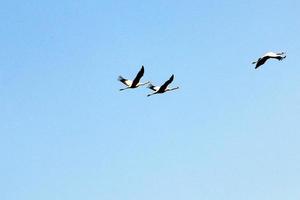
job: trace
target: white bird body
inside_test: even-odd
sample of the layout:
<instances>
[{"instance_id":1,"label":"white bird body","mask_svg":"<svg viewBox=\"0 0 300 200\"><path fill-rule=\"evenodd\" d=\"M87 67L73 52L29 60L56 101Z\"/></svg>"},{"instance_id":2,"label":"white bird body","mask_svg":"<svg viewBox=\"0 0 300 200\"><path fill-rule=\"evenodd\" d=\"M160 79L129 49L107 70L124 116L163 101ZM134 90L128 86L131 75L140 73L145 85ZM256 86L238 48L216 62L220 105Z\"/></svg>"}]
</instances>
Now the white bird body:
<instances>
[{"instance_id":1,"label":"white bird body","mask_svg":"<svg viewBox=\"0 0 300 200\"><path fill-rule=\"evenodd\" d=\"M276 53L272 52L268 52L266 53L256 61L254 62L252 62L252 64L256 64L255 69L256 69L262 65L269 59L271 58L276 59L280 61L284 59L285 58L286 58L285 52Z\"/></svg>"},{"instance_id":2,"label":"white bird body","mask_svg":"<svg viewBox=\"0 0 300 200\"><path fill-rule=\"evenodd\" d=\"M149 84L148 88L149 88L156 92L160 89L160 86L155 86L151 84Z\"/></svg>"},{"instance_id":3,"label":"white bird body","mask_svg":"<svg viewBox=\"0 0 300 200\"><path fill-rule=\"evenodd\" d=\"M133 81L126 79L125 79L121 76L119 76L119 80L122 82L127 86L130 87L131 86ZM125 80L123 81L120 80Z\"/></svg>"},{"instance_id":4,"label":"white bird body","mask_svg":"<svg viewBox=\"0 0 300 200\"><path fill-rule=\"evenodd\" d=\"M276 57L279 55L282 55L283 53L284 52L280 53L269 52L265 53L262 57L267 57L267 56L271 58Z\"/></svg>"}]
</instances>

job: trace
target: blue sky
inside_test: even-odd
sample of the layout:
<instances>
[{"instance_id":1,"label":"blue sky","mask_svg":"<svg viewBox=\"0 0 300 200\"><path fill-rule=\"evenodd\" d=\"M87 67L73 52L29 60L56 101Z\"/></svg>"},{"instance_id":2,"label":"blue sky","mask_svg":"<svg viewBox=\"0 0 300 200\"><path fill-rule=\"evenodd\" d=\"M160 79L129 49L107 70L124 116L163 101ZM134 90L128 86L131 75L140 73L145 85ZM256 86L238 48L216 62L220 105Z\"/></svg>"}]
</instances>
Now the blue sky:
<instances>
[{"instance_id":1,"label":"blue sky","mask_svg":"<svg viewBox=\"0 0 300 200\"><path fill-rule=\"evenodd\" d=\"M266 200L299 200L300 196L300 138L299 133L300 97L299 60L300 46L299 39L300 31L299 12L300 2L295 0L280 1L276 0L258 1L182 1L178 3L169 0L161 1L56 1L2 1L0 16L1 27L0 36L0 112L0 200L64 200L68 199L105 200L163 200L167 199L214 200L226 199L235 200L247 199ZM171 86L180 86L180 90L147 98L148 89L141 88L119 92L123 85L117 81L118 75L133 78L142 65L146 66L143 81L149 80L159 85L175 73L175 79ZM258 70L254 70L252 62L267 51L287 51L287 58L281 62L271 60Z\"/></svg>"}]
</instances>

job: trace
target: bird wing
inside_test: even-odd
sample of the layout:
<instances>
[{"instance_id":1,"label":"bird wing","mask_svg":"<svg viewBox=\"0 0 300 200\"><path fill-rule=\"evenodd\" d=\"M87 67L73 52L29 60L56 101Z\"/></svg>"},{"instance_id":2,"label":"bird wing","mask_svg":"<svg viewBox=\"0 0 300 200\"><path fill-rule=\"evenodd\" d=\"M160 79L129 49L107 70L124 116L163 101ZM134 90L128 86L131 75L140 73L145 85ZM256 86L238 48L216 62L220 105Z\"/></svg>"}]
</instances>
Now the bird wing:
<instances>
[{"instance_id":1,"label":"bird wing","mask_svg":"<svg viewBox=\"0 0 300 200\"><path fill-rule=\"evenodd\" d=\"M124 78L121 76L120 77L119 75L118 80L127 86L130 87L132 83L132 81Z\"/></svg>"},{"instance_id":2,"label":"bird wing","mask_svg":"<svg viewBox=\"0 0 300 200\"><path fill-rule=\"evenodd\" d=\"M144 74L144 66L142 66L142 67L134 79L132 83L132 86L136 86L137 85Z\"/></svg>"},{"instance_id":3,"label":"bird wing","mask_svg":"<svg viewBox=\"0 0 300 200\"><path fill-rule=\"evenodd\" d=\"M155 86L150 83L148 86L148 88L156 92L157 90L158 92L159 88L158 86Z\"/></svg>"},{"instance_id":4,"label":"bird wing","mask_svg":"<svg viewBox=\"0 0 300 200\"><path fill-rule=\"evenodd\" d=\"M172 76L168 79L170 80L168 80L158 89L162 92L164 92L169 84L173 81L174 77L173 73Z\"/></svg>"},{"instance_id":5,"label":"bird wing","mask_svg":"<svg viewBox=\"0 0 300 200\"><path fill-rule=\"evenodd\" d=\"M265 63L270 57L269 56L265 56L259 59L258 60L256 64L255 70L256 69Z\"/></svg>"}]
</instances>

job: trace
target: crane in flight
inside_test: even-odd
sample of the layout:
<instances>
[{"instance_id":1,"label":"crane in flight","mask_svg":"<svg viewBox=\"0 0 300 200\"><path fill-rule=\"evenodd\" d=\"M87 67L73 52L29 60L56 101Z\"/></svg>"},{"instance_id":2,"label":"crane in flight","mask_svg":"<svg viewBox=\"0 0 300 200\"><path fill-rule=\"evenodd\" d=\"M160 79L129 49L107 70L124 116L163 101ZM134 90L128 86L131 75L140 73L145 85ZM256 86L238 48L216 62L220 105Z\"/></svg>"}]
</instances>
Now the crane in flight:
<instances>
[{"instance_id":1,"label":"crane in flight","mask_svg":"<svg viewBox=\"0 0 300 200\"><path fill-rule=\"evenodd\" d=\"M148 97L152 95L157 94L165 93L165 92L174 90L179 89L179 87L169 88L168 86L174 79L174 75L172 75L163 85L159 86L155 86L150 83L148 87L150 89L154 91L153 93L147 95Z\"/></svg>"},{"instance_id":2,"label":"crane in flight","mask_svg":"<svg viewBox=\"0 0 300 200\"><path fill-rule=\"evenodd\" d=\"M280 61L284 59L285 58L286 58L285 52L276 53L272 52L269 52L265 54L256 61L254 62L252 62L252 64L256 64L255 69L259 68L262 65L269 59L272 58L272 59L276 59Z\"/></svg>"},{"instance_id":3,"label":"crane in flight","mask_svg":"<svg viewBox=\"0 0 300 200\"><path fill-rule=\"evenodd\" d=\"M136 88L150 83L149 81L144 83L141 83L140 80L144 74L144 67L143 64L140 70L137 74L135 78L134 77L133 81L131 80L127 80L129 79L124 78L121 76L118 77L118 80L127 86L127 87L120 89L120 91L131 88Z\"/></svg>"}]
</instances>

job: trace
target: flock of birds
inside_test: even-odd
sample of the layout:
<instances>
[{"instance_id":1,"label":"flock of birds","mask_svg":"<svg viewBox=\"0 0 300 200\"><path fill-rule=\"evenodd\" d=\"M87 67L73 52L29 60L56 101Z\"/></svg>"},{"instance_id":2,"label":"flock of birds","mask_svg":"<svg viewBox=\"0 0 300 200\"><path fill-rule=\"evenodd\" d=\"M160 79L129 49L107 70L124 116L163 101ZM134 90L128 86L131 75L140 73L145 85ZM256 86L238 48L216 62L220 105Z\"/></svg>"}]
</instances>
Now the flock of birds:
<instances>
[{"instance_id":1,"label":"flock of birds","mask_svg":"<svg viewBox=\"0 0 300 200\"><path fill-rule=\"evenodd\" d=\"M142 66L140 70L137 74L135 78L132 80L127 79L122 77L123 76L119 76L118 80L123 83L126 87L119 90L121 91L127 89L137 88L144 85L148 85L148 88L155 91L147 95L148 97L156 94L160 94L178 89L179 89L179 87L169 88L169 84L171 84L174 79L174 74L163 84L160 86L155 86L148 81L149 82L141 83L140 81L144 74L144 66ZM255 69L259 68L262 65L269 59L276 59L280 61L287 57L286 56L285 52L276 53L272 52L268 52L261 57L256 61L251 64L256 64Z\"/></svg>"},{"instance_id":2,"label":"flock of birds","mask_svg":"<svg viewBox=\"0 0 300 200\"><path fill-rule=\"evenodd\" d=\"M120 91L127 89L133 88L137 88L141 86L146 85L148 84L148 88L154 91L153 93L147 95L148 97L155 94L159 94L164 93L168 91L173 91L171 90L179 89L179 87L171 88L168 87L168 86L174 79L174 75L171 76L164 84L160 86L156 86L152 85L149 81L144 83L141 83L140 80L144 74L144 66L142 66L142 67L136 76L133 80L129 80L124 78L121 76L119 76L118 80L127 86L127 87L120 89Z\"/></svg>"}]
</instances>

